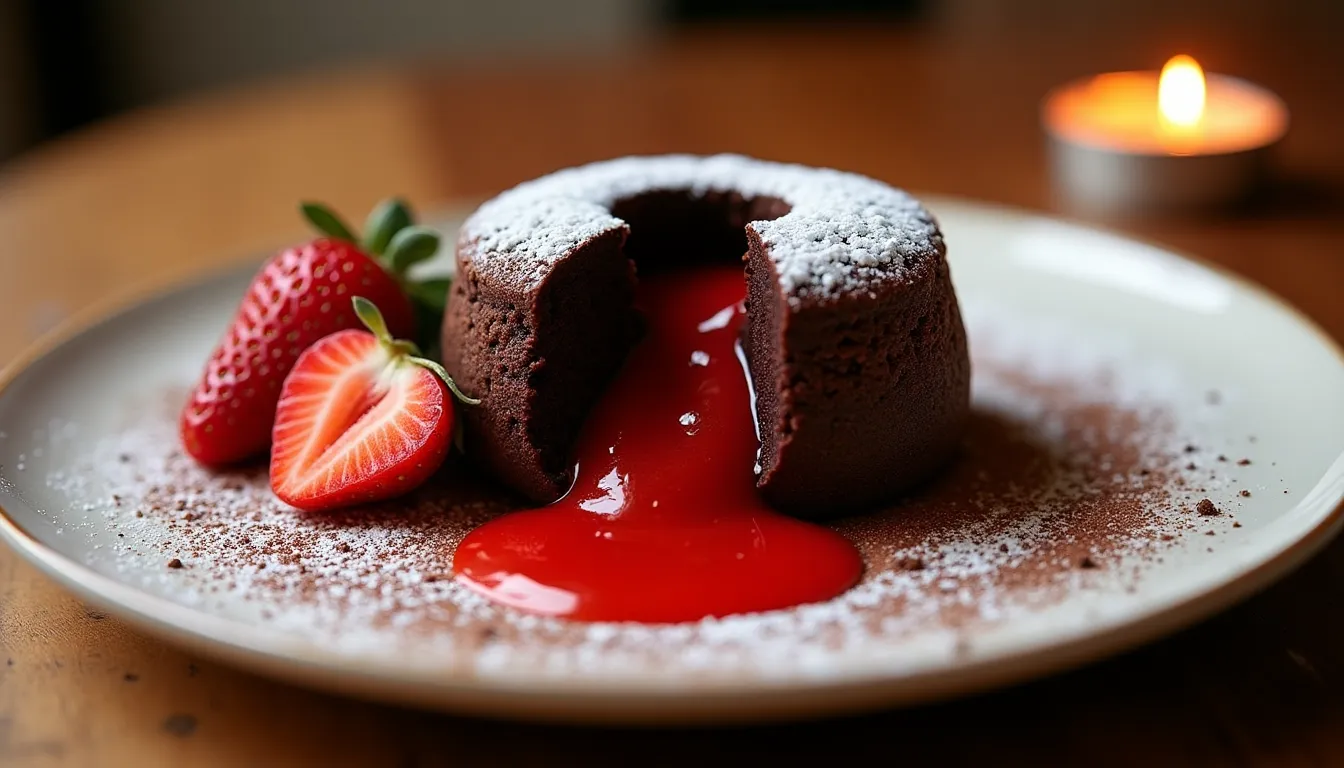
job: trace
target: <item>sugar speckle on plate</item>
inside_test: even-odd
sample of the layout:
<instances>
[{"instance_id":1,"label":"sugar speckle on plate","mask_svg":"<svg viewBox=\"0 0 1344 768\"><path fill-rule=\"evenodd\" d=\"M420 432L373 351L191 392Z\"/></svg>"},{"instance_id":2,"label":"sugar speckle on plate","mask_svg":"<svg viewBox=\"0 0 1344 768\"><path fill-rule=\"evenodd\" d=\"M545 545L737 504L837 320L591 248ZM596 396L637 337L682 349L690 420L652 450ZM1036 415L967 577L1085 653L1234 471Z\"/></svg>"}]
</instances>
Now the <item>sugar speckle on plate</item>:
<instances>
[{"instance_id":1,"label":"sugar speckle on plate","mask_svg":"<svg viewBox=\"0 0 1344 768\"><path fill-rule=\"evenodd\" d=\"M92 523L69 530L70 535L122 534L98 540L116 552L107 565L120 580L183 605L310 642L325 652L394 655L406 663L511 675L555 675L635 672L665 678L724 675L774 678L832 674L862 660L886 659L897 664L912 646L974 655L980 633L1050 609L1077 595L1129 596L1166 551L1203 537L1204 530L1231 531L1233 516L1204 517L1190 512L1202 497L1229 504L1239 488L1183 468L1191 460L1212 464L1216 449L1184 450L1201 442L1174 393L1182 388L1162 366L1146 366L1092 339L1048 332L974 314L975 409L959 458L936 482L890 508L833 523L862 552L868 569L859 585L832 600L768 613L711 618L680 625L586 624L520 613L493 603L455 580L451 566L454 547L470 529L517 504L478 481L458 462L408 498L339 513L310 514L286 507L270 493L264 467L214 473L194 465L177 446L173 395L125 410L125 427L104 439L81 443L79 461L47 474L47 485L81 504Z\"/></svg>"}]
</instances>

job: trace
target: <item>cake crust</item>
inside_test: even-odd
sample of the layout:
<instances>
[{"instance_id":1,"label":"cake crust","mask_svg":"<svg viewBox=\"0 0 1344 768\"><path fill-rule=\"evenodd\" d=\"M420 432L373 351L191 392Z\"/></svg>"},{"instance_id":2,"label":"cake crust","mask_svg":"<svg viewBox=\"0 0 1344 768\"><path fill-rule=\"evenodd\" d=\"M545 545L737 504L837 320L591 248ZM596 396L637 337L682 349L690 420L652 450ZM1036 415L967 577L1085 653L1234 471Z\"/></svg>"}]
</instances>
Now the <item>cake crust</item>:
<instances>
[{"instance_id":1,"label":"cake crust","mask_svg":"<svg viewBox=\"0 0 1344 768\"><path fill-rule=\"evenodd\" d=\"M748 314L742 342L754 389L761 447L757 485L771 505L804 516L825 516L888 500L929 476L955 451L969 407L970 372L965 336L939 230L932 216L909 194L856 174L726 156L625 158L569 169L521 185L488 202L469 218L458 237L456 278L443 327L444 364L462 386L484 402L463 412L468 453L510 487L539 503L551 502L569 489L569 451L587 413L639 335L639 319L633 305L636 274L684 266L697 260L744 259Z\"/></svg>"}]
</instances>

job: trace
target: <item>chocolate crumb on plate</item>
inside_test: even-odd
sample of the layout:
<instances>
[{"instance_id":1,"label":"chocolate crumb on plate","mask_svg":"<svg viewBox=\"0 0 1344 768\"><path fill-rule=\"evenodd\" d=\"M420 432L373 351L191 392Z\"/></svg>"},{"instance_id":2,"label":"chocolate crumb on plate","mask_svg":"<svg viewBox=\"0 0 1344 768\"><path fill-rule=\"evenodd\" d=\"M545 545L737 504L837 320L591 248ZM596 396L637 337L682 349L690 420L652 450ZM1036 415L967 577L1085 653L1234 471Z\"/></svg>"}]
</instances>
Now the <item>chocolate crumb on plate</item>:
<instances>
[{"instance_id":1,"label":"chocolate crumb on plate","mask_svg":"<svg viewBox=\"0 0 1344 768\"><path fill-rule=\"evenodd\" d=\"M1215 516L1219 514L1219 511L1212 501L1206 498L1199 501L1196 506L1196 509L1199 514L1206 516Z\"/></svg>"},{"instance_id":2,"label":"chocolate crumb on plate","mask_svg":"<svg viewBox=\"0 0 1344 768\"><path fill-rule=\"evenodd\" d=\"M184 563L178 558L173 558L167 562L167 567L171 569L180 569L184 568Z\"/></svg>"},{"instance_id":3,"label":"chocolate crumb on plate","mask_svg":"<svg viewBox=\"0 0 1344 768\"><path fill-rule=\"evenodd\" d=\"M866 569L858 585L832 600L787 609L669 626L576 623L518 612L491 602L453 577L452 558L461 537L481 523L520 507L518 501L474 480L472 471L454 460L427 485L401 500L320 515L303 514L275 500L262 465L214 475L175 450L178 393L156 393L150 405L124 411L126 426L92 445L69 476L101 474L126 503L122 510L102 499L102 516L126 535L116 566L175 602L213 612L221 599L236 620L302 638L343 654L390 654L427 659L467 672L572 670L585 675L621 671L662 676L694 674L765 677L807 662L809 670L837 668L868 652L887 652L894 643L980 633L1059 605L1082 591L1142 591L1149 570L1164 567L1162 555L1203 532L1185 527L1199 497L1179 469L1192 459L1183 449L1209 439L1182 422L1184 409L1151 393L1135 366L1074 353L1097 350L1094 338L1052 341L1073 332L1044 324L1028 333L990 316L977 329L975 403L960 458L929 485L893 507L830 522L863 554ZM193 525L182 524L179 502L202 515Z\"/></svg>"},{"instance_id":4,"label":"chocolate crumb on plate","mask_svg":"<svg viewBox=\"0 0 1344 768\"><path fill-rule=\"evenodd\" d=\"M1246 458L1242 458L1236 462L1238 466L1247 466L1252 463L1250 459Z\"/></svg>"},{"instance_id":5,"label":"chocolate crumb on plate","mask_svg":"<svg viewBox=\"0 0 1344 768\"><path fill-rule=\"evenodd\" d=\"M1249 490L1243 489L1238 493L1242 497L1250 497L1251 493Z\"/></svg>"}]
</instances>

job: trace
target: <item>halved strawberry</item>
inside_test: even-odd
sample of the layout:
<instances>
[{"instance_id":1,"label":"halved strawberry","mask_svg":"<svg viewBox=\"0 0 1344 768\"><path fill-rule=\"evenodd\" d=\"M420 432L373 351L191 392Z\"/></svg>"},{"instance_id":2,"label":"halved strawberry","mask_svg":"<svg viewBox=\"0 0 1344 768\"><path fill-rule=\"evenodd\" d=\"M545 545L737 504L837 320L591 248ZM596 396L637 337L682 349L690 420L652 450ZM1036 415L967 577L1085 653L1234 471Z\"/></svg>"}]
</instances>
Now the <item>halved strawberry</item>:
<instances>
[{"instance_id":1,"label":"halved strawberry","mask_svg":"<svg viewBox=\"0 0 1344 768\"><path fill-rule=\"evenodd\" d=\"M440 467L452 444L454 418L452 397L474 405L477 401L462 395L441 365L421 357L413 342L394 340L375 304L356 296L351 307L370 332L347 329L325 337L302 353L283 385L276 411L270 469L271 488L282 501L304 510L321 510L398 496L418 486Z\"/></svg>"},{"instance_id":2,"label":"halved strawberry","mask_svg":"<svg viewBox=\"0 0 1344 768\"><path fill-rule=\"evenodd\" d=\"M357 293L381 306L391 330L400 337L414 334L424 299L446 294L446 284L416 284L404 276L410 265L431 256L438 247L438 235L428 228L412 226L410 210L400 201L389 199L371 213L363 242L358 243L348 227L326 208L313 204L302 205L304 216L327 236L281 252L264 265L252 282L230 328L219 343L181 415L180 432L185 450L204 465L230 464L264 452L269 443L280 386L304 348L336 330L360 327L349 301Z\"/></svg>"}]
</instances>

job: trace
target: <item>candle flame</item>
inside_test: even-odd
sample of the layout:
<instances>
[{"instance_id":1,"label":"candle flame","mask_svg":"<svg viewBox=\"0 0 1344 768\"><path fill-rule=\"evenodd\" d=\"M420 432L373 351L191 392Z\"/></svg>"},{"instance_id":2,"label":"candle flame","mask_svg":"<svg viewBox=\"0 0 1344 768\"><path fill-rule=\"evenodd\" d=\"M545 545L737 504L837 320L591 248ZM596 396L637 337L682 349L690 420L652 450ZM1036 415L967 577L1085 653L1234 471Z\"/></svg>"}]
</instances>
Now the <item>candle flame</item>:
<instances>
[{"instance_id":1,"label":"candle flame","mask_svg":"<svg viewBox=\"0 0 1344 768\"><path fill-rule=\"evenodd\" d=\"M1165 121L1178 126L1195 126L1200 120L1205 110L1206 86L1203 70L1191 56L1178 55L1171 58L1164 66L1159 79L1158 96L1159 111Z\"/></svg>"}]
</instances>

